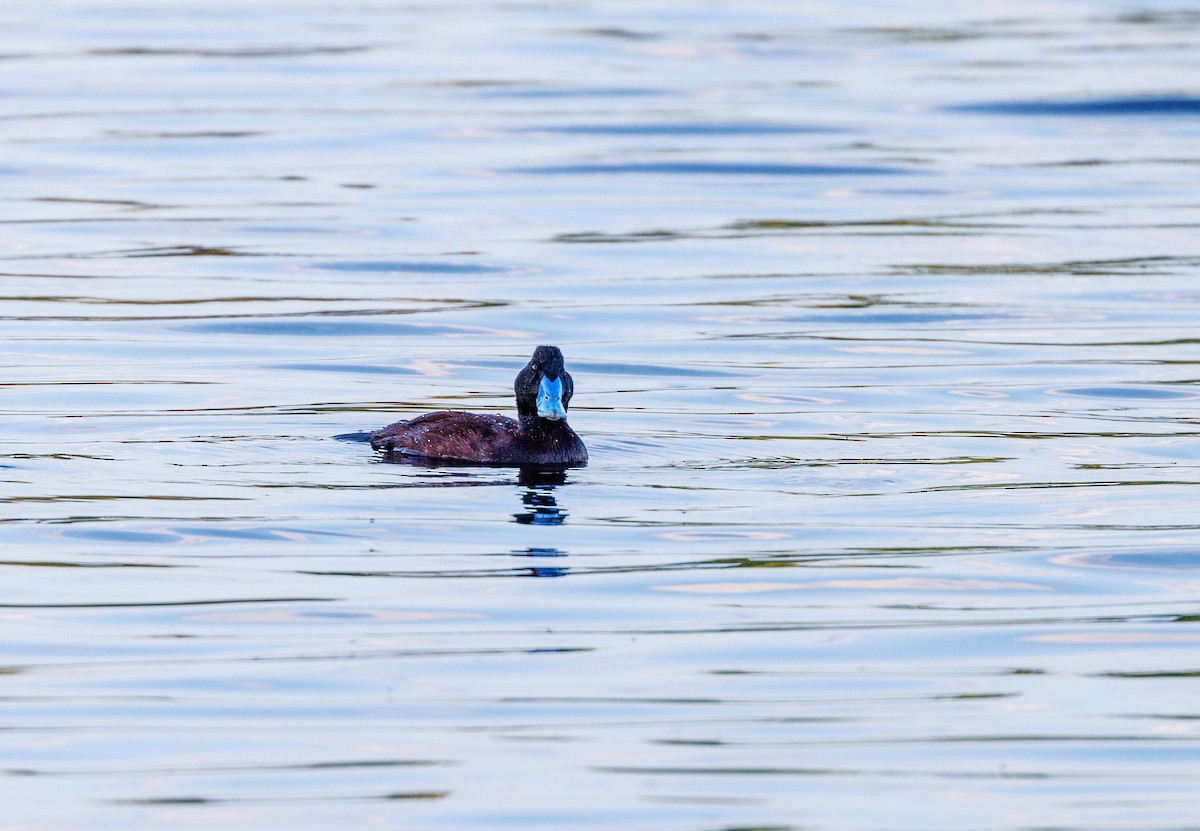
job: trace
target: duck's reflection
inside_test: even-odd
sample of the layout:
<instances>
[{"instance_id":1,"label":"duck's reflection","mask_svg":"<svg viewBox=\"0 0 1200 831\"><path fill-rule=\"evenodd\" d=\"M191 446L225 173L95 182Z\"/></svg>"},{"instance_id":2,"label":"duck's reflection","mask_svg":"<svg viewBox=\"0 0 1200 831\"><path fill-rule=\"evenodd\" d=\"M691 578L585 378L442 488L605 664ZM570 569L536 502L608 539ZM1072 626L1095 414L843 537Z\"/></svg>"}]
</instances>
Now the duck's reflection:
<instances>
[{"instance_id":1,"label":"duck's reflection","mask_svg":"<svg viewBox=\"0 0 1200 831\"><path fill-rule=\"evenodd\" d=\"M528 466L520 468L518 483L526 489L521 497L524 508L522 512L514 514L515 521L521 524L547 526L560 525L564 523L568 514L558 504L554 491L559 486L567 483L567 470L560 466Z\"/></svg>"},{"instance_id":2,"label":"duck's reflection","mask_svg":"<svg viewBox=\"0 0 1200 831\"><path fill-rule=\"evenodd\" d=\"M512 555L518 557L547 558L558 558L567 556L566 552L553 547L532 547L519 551L513 551ZM528 576L541 578L566 576L570 573L570 569L562 566L542 565L528 567Z\"/></svg>"},{"instance_id":3,"label":"duck's reflection","mask_svg":"<svg viewBox=\"0 0 1200 831\"><path fill-rule=\"evenodd\" d=\"M569 513L560 507L554 492L556 488L567 483L569 465L543 465L539 466L520 466L516 483L526 488L520 497L524 510L512 516L517 523L529 525L550 526L563 525ZM388 487L459 487L492 486L510 484L512 480L506 475L501 478L481 477L478 472L482 465L444 460L431 460L418 457L387 456L379 459L382 463L424 468L439 473L436 481L411 482ZM506 466L495 466L499 472Z\"/></svg>"}]
</instances>

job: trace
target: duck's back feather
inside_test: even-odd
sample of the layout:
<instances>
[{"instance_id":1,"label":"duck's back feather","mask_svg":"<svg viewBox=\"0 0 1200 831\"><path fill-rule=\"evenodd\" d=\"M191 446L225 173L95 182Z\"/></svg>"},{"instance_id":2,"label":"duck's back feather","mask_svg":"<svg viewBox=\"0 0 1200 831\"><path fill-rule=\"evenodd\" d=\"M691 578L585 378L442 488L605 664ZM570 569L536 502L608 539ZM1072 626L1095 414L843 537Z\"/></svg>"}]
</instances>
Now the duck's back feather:
<instances>
[{"instance_id":1,"label":"duck's back feather","mask_svg":"<svg viewBox=\"0 0 1200 831\"><path fill-rule=\"evenodd\" d=\"M436 411L409 420L397 422L371 434L369 438L373 448L389 452L397 452L434 458L489 462L507 461L514 453L519 423L513 419L498 415L445 411Z\"/></svg>"}]
</instances>

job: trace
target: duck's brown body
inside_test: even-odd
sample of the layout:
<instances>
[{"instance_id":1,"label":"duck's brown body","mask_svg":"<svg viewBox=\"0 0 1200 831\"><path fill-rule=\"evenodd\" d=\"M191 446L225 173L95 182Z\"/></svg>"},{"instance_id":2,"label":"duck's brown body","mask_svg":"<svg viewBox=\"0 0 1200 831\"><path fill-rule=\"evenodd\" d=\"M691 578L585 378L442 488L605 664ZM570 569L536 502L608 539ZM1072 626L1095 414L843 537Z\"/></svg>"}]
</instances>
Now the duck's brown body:
<instances>
[{"instance_id":1,"label":"duck's brown body","mask_svg":"<svg viewBox=\"0 0 1200 831\"><path fill-rule=\"evenodd\" d=\"M438 411L395 423L369 435L373 449L428 458L496 464L581 464L587 461L587 451L581 439L564 421L549 421L535 417L522 417L519 421L499 415L446 411Z\"/></svg>"},{"instance_id":2,"label":"duck's brown body","mask_svg":"<svg viewBox=\"0 0 1200 831\"><path fill-rule=\"evenodd\" d=\"M573 394L573 380L564 368L561 350L552 346L540 346L513 382L519 418L452 411L438 411L395 423L368 435L372 447L378 450L426 459L512 465L579 465L587 462L588 454L583 442L567 424L567 408Z\"/></svg>"}]
</instances>

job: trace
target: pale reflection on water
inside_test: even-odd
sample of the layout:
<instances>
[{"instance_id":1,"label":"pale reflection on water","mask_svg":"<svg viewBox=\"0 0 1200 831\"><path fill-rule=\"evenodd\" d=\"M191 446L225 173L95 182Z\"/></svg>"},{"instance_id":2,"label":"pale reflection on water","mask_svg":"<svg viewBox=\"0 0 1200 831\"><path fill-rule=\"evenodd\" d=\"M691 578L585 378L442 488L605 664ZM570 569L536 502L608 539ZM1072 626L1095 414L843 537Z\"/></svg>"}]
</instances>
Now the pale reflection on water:
<instances>
[{"instance_id":1,"label":"pale reflection on water","mask_svg":"<svg viewBox=\"0 0 1200 831\"><path fill-rule=\"evenodd\" d=\"M735 829L1192 828L1200 752L1194 691L1198 627L1197 229L1199 16L1163 3L860 4L835 8L767 3L388 4L79 2L41 5L15 0L0 8L2 375L0 673L2 831L274 827ZM561 345L577 385L570 420L589 446L590 465L566 471L390 464L354 435L433 408L512 412L512 377L539 342Z\"/></svg>"}]
</instances>

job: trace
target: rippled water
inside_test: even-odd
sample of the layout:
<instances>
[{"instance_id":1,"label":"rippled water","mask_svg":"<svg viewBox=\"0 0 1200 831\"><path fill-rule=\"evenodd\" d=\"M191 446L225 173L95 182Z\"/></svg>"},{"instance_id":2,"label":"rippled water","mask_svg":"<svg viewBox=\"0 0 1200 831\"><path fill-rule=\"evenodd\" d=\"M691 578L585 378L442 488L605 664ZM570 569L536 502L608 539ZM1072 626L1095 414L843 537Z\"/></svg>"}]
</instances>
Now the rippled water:
<instances>
[{"instance_id":1,"label":"rippled water","mask_svg":"<svg viewBox=\"0 0 1200 831\"><path fill-rule=\"evenodd\" d=\"M29 2L0 6L0 277L3 281L0 656L1 830L431 828L794 829L1193 828L1200 805L1199 656L1200 312L1200 15L1187 6L1078 2L791 4L778 2L622 3ZM571 418L593 459L561 480L509 470L389 464L363 444L333 439L434 408L510 410L512 377L538 343L559 343L577 383Z\"/></svg>"}]
</instances>

